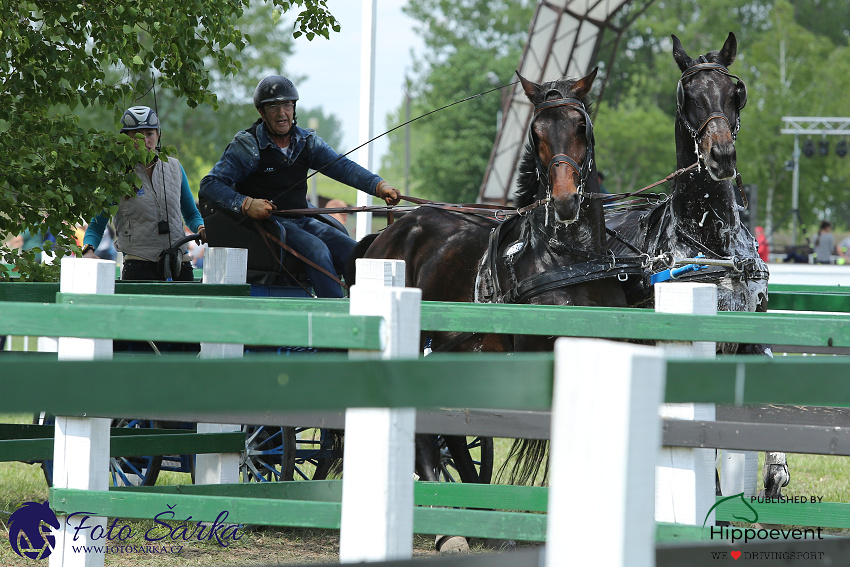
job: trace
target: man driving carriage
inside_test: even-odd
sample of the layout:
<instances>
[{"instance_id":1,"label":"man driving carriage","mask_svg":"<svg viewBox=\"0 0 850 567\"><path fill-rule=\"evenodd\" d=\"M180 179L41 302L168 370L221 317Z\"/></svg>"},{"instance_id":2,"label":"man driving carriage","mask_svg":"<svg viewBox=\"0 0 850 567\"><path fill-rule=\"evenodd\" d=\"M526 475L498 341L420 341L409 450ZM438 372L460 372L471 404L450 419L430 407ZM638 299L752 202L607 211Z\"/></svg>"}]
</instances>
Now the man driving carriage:
<instances>
[{"instance_id":1,"label":"man driving carriage","mask_svg":"<svg viewBox=\"0 0 850 567\"><path fill-rule=\"evenodd\" d=\"M283 75L272 75L261 80L252 97L260 118L246 130L237 133L218 162L201 182L199 196L214 203L217 207L262 221L270 218L274 210L307 209L308 170L320 170L329 177L384 200L387 204L394 205L400 201L399 192L378 176L339 154L311 130L298 127L296 113L298 93L293 83ZM341 274L356 242L344 232L312 216L289 218L274 215L273 220L285 230L287 245L314 264L305 269L317 297L343 297L343 291L331 274Z\"/></svg>"}]
</instances>

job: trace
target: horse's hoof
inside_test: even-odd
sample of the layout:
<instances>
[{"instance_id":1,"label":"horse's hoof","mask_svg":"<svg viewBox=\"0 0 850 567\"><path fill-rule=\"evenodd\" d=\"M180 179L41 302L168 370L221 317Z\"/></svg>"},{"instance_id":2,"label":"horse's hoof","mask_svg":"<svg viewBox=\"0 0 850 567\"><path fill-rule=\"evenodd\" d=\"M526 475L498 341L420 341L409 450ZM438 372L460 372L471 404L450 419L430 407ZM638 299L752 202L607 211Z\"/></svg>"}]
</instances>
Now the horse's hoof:
<instances>
[{"instance_id":1,"label":"horse's hoof","mask_svg":"<svg viewBox=\"0 0 850 567\"><path fill-rule=\"evenodd\" d=\"M441 553L467 553L470 551L468 542L465 537L459 536L437 535L436 537L435 544L436 550Z\"/></svg>"},{"instance_id":2,"label":"horse's hoof","mask_svg":"<svg viewBox=\"0 0 850 567\"><path fill-rule=\"evenodd\" d=\"M788 485L791 478L786 465L782 464L773 464L769 466L765 476L765 486L764 493L767 498L774 499L778 499L784 497L781 493L781 488Z\"/></svg>"}]
</instances>

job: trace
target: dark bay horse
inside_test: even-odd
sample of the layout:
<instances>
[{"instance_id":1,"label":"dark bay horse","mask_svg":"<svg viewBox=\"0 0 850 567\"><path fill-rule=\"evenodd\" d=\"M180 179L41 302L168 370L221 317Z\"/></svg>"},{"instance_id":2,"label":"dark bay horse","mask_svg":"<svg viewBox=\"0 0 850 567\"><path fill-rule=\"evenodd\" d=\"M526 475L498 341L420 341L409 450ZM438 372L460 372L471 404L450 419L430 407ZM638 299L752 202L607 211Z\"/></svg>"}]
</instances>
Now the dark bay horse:
<instances>
[{"instance_id":1,"label":"dark bay horse","mask_svg":"<svg viewBox=\"0 0 850 567\"><path fill-rule=\"evenodd\" d=\"M538 85L520 76L521 85L534 110L524 154L520 164L516 204L522 212L505 221L425 206L405 215L381 233L362 240L355 249L351 264L356 257L402 259L406 261L406 285L422 288L422 300L462 302L508 302L532 304L626 306L625 296L618 278L639 272L639 265L620 263L607 252L602 204L598 197L598 180L594 158L594 138L587 97L596 75L596 69L579 80L562 79ZM555 337L508 337L489 334L434 333L431 337L431 349L469 352L552 349ZM433 454L417 442L417 471L424 480L436 480ZM465 452L465 439L445 439L453 456ZM480 481L473 468L458 469L464 482Z\"/></svg>"},{"instance_id":2,"label":"dark bay horse","mask_svg":"<svg viewBox=\"0 0 850 567\"><path fill-rule=\"evenodd\" d=\"M741 221L735 195L740 188L735 144L740 127L740 114L747 101L746 86L742 80L728 71L737 54L737 40L731 32L720 51L712 51L695 59L688 56L679 39L673 34L673 57L682 73L677 86L677 106L675 128L677 170L698 163L698 167L675 178L669 197L659 204L609 212L606 218L607 227L614 233L607 244L617 253L637 250L654 258L666 252L677 258L693 258L701 254L707 258L731 261L732 267L710 267L682 277L677 280L717 283L719 311L767 311L769 267L758 256L756 241ZM765 469L766 494L776 497L789 478L784 453L768 453ZM653 306L653 290L646 280L636 280L638 284L625 287L629 305ZM770 354L769 346L729 343L717 343L718 352L726 354Z\"/></svg>"}]
</instances>

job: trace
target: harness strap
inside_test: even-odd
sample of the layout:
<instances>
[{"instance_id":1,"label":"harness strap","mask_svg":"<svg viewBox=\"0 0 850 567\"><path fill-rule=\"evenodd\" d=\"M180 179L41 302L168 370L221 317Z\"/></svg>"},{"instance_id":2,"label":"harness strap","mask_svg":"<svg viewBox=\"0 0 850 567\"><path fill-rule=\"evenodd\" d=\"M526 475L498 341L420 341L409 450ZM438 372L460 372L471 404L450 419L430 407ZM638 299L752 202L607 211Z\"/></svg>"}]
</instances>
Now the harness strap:
<instances>
[{"instance_id":1,"label":"harness strap","mask_svg":"<svg viewBox=\"0 0 850 567\"><path fill-rule=\"evenodd\" d=\"M534 296L546 291L593 281L626 275L644 275L642 262L626 258L614 263L609 262L605 263L595 260L578 264L574 264L554 270L549 270L534 275L521 281L515 288L509 291L503 299L503 303L522 303Z\"/></svg>"},{"instance_id":2,"label":"harness strap","mask_svg":"<svg viewBox=\"0 0 850 567\"><path fill-rule=\"evenodd\" d=\"M575 171L576 175L581 176L581 169L577 162L570 157L565 154L556 154L551 160L547 170L547 179L551 179L551 172L553 167L560 163L565 163L571 167Z\"/></svg>"},{"instance_id":3,"label":"harness strap","mask_svg":"<svg viewBox=\"0 0 850 567\"><path fill-rule=\"evenodd\" d=\"M717 118L721 119L726 122L729 127L731 132L732 126L729 122L727 117L721 112L714 112L710 114L696 131L698 137L709 122Z\"/></svg>"}]
</instances>

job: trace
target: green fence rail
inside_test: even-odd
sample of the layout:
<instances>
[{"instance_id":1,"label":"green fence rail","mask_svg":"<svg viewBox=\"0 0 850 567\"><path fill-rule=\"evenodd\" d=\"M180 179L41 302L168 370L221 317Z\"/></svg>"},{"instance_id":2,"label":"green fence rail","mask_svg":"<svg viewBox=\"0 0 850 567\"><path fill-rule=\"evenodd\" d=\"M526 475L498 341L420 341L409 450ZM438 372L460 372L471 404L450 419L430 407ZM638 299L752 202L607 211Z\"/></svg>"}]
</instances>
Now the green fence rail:
<instances>
[{"instance_id":1,"label":"green fence rail","mask_svg":"<svg viewBox=\"0 0 850 567\"><path fill-rule=\"evenodd\" d=\"M15 412L45 410L61 415L106 415L110 413L199 412L334 409L362 406L433 408L446 405L500 409L549 409L555 361L552 354L478 355L434 355L419 360L357 361L334 355L313 355L306 359L257 356L228 360L204 360L176 355L163 358L131 356L99 361L61 361L10 354L2 359L0 411ZM122 297L58 295L56 305L10 301L2 305L1 334L12 334L317 346L378 349L381 318L349 316L347 301L196 297L151 297L130 293ZM422 329L671 340L705 340L776 343L809 346L850 346L850 319L841 315L722 313L715 316L657 314L652 311L598 308L449 304L424 302L421 315ZM157 487L152 491L91 492L65 489L51 489L51 504L58 512L94 507L109 516L151 517L169 503L200 520L214 520L223 508L233 511L229 521L290 526L339 527L339 506L334 483L291 489L286 482L275 488L219 487ZM730 356L715 360L668 360L665 401L734 404L775 403L850 407L850 373L843 357L765 359ZM545 496L513 487L460 485L450 489L433 491L425 484L417 488L415 526L420 533L444 533L449 525L470 536L542 540L545 536ZM825 503L818 508L764 508L763 522L850 528L850 505ZM775 290L806 298L809 290ZM68 376L87 376L85 389ZM725 519L735 511L724 508L717 518ZM844 290L824 294L842 299ZM170 328L157 324L167 316ZM659 530L660 541L671 531ZM491 507L500 511L463 509Z\"/></svg>"},{"instance_id":2,"label":"green fence rail","mask_svg":"<svg viewBox=\"0 0 850 567\"><path fill-rule=\"evenodd\" d=\"M716 315L696 315L657 313L651 310L595 307L449 303L422 302L420 326L426 331L476 332L588 337L645 340L737 342L827 347L850 347L850 315L721 312ZM270 313L318 313L329 316L348 312L348 300L327 300L239 298L232 299L192 297L150 297L141 295L107 296L58 294L57 303L85 306L129 305L135 307L181 309L188 307L206 310L230 309L234 311Z\"/></svg>"},{"instance_id":3,"label":"green fence rail","mask_svg":"<svg viewBox=\"0 0 850 567\"><path fill-rule=\"evenodd\" d=\"M131 282L115 281L115 293L120 295L127 294L142 294L160 296L164 295L179 296L189 295L193 296L244 297L250 296L250 284L204 284L193 282ZM53 303L60 288L60 283L40 282L0 282L0 302L11 301Z\"/></svg>"}]
</instances>

